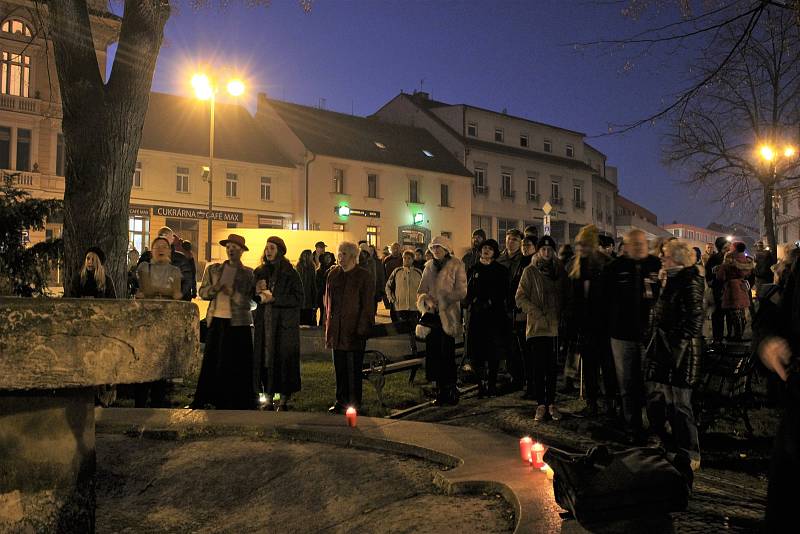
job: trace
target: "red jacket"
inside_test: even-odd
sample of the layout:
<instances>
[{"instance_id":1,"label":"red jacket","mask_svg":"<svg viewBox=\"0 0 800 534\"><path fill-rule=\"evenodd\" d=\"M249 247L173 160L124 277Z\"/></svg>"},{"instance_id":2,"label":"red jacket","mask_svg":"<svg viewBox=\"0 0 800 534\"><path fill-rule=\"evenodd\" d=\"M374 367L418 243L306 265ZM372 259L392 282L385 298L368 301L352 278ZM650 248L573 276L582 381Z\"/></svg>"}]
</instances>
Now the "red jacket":
<instances>
[{"instance_id":1,"label":"red jacket","mask_svg":"<svg viewBox=\"0 0 800 534\"><path fill-rule=\"evenodd\" d=\"M374 303L375 285L370 272L359 265L346 273L340 266L336 265L331 268L327 277L324 300L326 311L325 325L326 329L326 347L335 350L345 350L352 351L364 349L364 343L369 335L374 319Z\"/></svg>"},{"instance_id":2,"label":"red jacket","mask_svg":"<svg viewBox=\"0 0 800 534\"><path fill-rule=\"evenodd\" d=\"M737 254L730 260L726 260L718 269L716 275L718 280L723 282L723 291L721 305L722 309L745 309L749 308L751 301L750 288L749 283L745 280L752 274L754 267L754 263L753 259L742 254Z\"/></svg>"}]
</instances>

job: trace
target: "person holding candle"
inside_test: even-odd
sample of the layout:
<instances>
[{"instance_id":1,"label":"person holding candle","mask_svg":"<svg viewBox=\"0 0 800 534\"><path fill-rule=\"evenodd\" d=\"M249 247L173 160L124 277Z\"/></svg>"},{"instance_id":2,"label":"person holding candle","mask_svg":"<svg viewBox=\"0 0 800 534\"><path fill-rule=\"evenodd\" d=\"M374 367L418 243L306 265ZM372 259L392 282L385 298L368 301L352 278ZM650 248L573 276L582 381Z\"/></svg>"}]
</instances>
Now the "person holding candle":
<instances>
[{"instance_id":1,"label":"person holding candle","mask_svg":"<svg viewBox=\"0 0 800 534\"><path fill-rule=\"evenodd\" d=\"M548 413L554 421L560 420L560 414L555 404L557 372L557 339L562 311L567 293L568 281L566 272L556 256L556 243L551 236L545 235L538 242L538 251L533 257L530 265L524 269L516 295L516 304L527 316L526 339L529 349L526 353L525 369L527 374L528 393L536 396L538 404L535 414L535 421L542 421Z\"/></svg>"},{"instance_id":2,"label":"person holding candle","mask_svg":"<svg viewBox=\"0 0 800 534\"><path fill-rule=\"evenodd\" d=\"M336 401L329 409L330 413L343 413L348 406L359 409L362 399L362 372L365 344L374 320L375 284L373 275L365 268L358 265L359 250L356 244L344 241L340 243L337 252L338 265L331 267L328 273L324 301L326 346L332 350L336 381Z\"/></svg>"},{"instance_id":3,"label":"person holding candle","mask_svg":"<svg viewBox=\"0 0 800 534\"><path fill-rule=\"evenodd\" d=\"M277 393L281 396L278 411L286 411L292 394L301 390L300 361L300 339L299 335L301 308L304 304L304 287L299 274L285 257L287 250L285 243L280 237L270 236L267 241L262 257L262 264L254 270L256 309L254 323L255 328L254 337L255 362L258 366L257 375L266 394L266 410L274 409L273 399ZM311 251L304 251L307 255L307 261L311 261Z\"/></svg>"},{"instance_id":4,"label":"person holding candle","mask_svg":"<svg viewBox=\"0 0 800 534\"><path fill-rule=\"evenodd\" d=\"M452 255L452 247L449 240L443 236L437 236L432 241L428 248L434 258L426 263L418 290L417 307L422 314L429 314L438 317L426 339L426 374L429 379L436 382L437 394L435 404L457 404L459 394L456 386L457 370L455 359L455 338L463 336L463 327L461 315L461 301L467 296L467 283L463 263Z\"/></svg>"},{"instance_id":5,"label":"person holding candle","mask_svg":"<svg viewBox=\"0 0 800 534\"><path fill-rule=\"evenodd\" d=\"M195 396L190 407L202 409L209 403L220 409L255 409L257 397L255 370L253 355L251 299L255 285L253 270L243 265L241 260L242 254L248 250L243 236L231 234L219 243L225 247L228 260L222 263L212 263L206 267L198 294L202 299L211 301L207 310L208 334Z\"/></svg>"}]
</instances>

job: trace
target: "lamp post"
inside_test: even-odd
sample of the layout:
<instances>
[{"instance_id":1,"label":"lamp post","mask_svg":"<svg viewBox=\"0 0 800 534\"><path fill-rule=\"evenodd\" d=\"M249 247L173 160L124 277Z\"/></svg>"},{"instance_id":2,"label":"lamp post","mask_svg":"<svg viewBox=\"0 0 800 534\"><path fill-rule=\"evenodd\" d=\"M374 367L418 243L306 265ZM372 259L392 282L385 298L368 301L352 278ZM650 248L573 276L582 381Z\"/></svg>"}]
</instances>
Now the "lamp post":
<instances>
[{"instance_id":1,"label":"lamp post","mask_svg":"<svg viewBox=\"0 0 800 534\"><path fill-rule=\"evenodd\" d=\"M777 251L777 231L775 227L774 208L773 204L774 188L775 184L779 181L778 164L782 161L787 162L795 158L797 154L797 150L794 146L788 145L781 151L775 147L769 144L762 144L758 149L758 155L763 162L768 166L768 172L762 181L764 188L763 211L764 209L764 222L768 241L769 249Z\"/></svg>"},{"instance_id":2,"label":"lamp post","mask_svg":"<svg viewBox=\"0 0 800 534\"><path fill-rule=\"evenodd\" d=\"M215 113L216 95L219 86L205 74L200 73L194 75L191 80L191 84L195 92L196 97L200 100L208 100L210 105L209 167L204 168L204 177L207 173L208 191L207 236L205 251L206 262L210 262L211 258L212 223L213 219L213 177L214 155L215 121ZM231 96L238 97L244 93L245 87L243 82L238 79L231 79L226 86L228 92Z\"/></svg>"}]
</instances>

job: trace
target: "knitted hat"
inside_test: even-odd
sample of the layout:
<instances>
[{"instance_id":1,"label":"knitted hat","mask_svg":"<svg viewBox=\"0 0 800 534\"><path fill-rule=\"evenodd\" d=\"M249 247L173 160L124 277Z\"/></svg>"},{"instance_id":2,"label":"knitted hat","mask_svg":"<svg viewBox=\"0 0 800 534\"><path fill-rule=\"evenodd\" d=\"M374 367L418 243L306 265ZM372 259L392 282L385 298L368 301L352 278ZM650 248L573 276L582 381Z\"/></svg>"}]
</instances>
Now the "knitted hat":
<instances>
[{"instance_id":1,"label":"knitted hat","mask_svg":"<svg viewBox=\"0 0 800 534\"><path fill-rule=\"evenodd\" d=\"M581 228L576 237L575 242L595 248L598 246L599 240L599 230L595 225L590 224Z\"/></svg>"},{"instance_id":2,"label":"knitted hat","mask_svg":"<svg viewBox=\"0 0 800 534\"><path fill-rule=\"evenodd\" d=\"M493 258L497 258L500 254L499 243L493 239L489 239L482 242L480 246L481 248L489 246L488 247L492 248L493 252Z\"/></svg>"},{"instance_id":3,"label":"knitted hat","mask_svg":"<svg viewBox=\"0 0 800 534\"><path fill-rule=\"evenodd\" d=\"M557 245L554 239L549 235L543 235L539 240L537 244L537 249L541 249L542 247L547 246L551 247L554 251L557 250Z\"/></svg>"},{"instance_id":4,"label":"knitted hat","mask_svg":"<svg viewBox=\"0 0 800 534\"><path fill-rule=\"evenodd\" d=\"M85 255L91 252L97 255L99 259L101 264L105 264L106 258L105 254L101 248L96 246L95 246L88 248Z\"/></svg>"},{"instance_id":5,"label":"knitted hat","mask_svg":"<svg viewBox=\"0 0 800 534\"><path fill-rule=\"evenodd\" d=\"M486 240L486 233L482 228L478 228L473 231L472 236L479 236L484 240Z\"/></svg>"},{"instance_id":6,"label":"knitted hat","mask_svg":"<svg viewBox=\"0 0 800 534\"><path fill-rule=\"evenodd\" d=\"M436 246L440 246L445 249L448 253L452 254L453 250L451 245L449 239L444 236L439 235L435 237L431 242L427 248L432 251L432 248Z\"/></svg>"},{"instance_id":7,"label":"knitted hat","mask_svg":"<svg viewBox=\"0 0 800 534\"><path fill-rule=\"evenodd\" d=\"M281 256L285 256L287 252L287 248L285 243L283 239L277 236L271 236L267 239L267 243L272 243L276 245Z\"/></svg>"}]
</instances>

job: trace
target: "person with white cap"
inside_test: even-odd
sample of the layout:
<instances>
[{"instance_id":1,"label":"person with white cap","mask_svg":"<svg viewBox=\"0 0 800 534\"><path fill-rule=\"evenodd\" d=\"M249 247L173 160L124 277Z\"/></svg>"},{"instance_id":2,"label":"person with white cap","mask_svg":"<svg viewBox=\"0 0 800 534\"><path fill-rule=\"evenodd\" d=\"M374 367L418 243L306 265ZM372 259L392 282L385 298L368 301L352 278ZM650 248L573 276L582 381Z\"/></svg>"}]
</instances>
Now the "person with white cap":
<instances>
[{"instance_id":1,"label":"person with white cap","mask_svg":"<svg viewBox=\"0 0 800 534\"><path fill-rule=\"evenodd\" d=\"M418 291L417 307L423 315L433 319L429 324L431 329L426 338L426 373L428 379L436 382L437 394L435 404L458 404L458 391L456 385L455 338L463 336L463 326L461 318L461 301L466 297L467 291L466 275L462 261L452 255L453 249L448 239L443 236L438 236L433 239L428 248L434 258L426 263Z\"/></svg>"}]
</instances>

